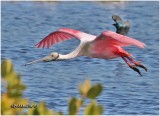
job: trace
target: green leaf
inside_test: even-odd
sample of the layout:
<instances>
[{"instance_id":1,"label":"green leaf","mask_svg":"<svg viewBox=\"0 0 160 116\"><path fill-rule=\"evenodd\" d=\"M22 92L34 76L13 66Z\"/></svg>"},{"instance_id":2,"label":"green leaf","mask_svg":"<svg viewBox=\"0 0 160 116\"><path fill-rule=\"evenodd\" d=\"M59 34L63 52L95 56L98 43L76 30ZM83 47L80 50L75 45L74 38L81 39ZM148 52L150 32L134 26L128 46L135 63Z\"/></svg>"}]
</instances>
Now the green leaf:
<instances>
[{"instance_id":1,"label":"green leaf","mask_svg":"<svg viewBox=\"0 0 160 116\"><path fill-rule=\"evenodd\" d=\"M40 102L37 108L38 113L41 115L53 115L54 113L54 112L46 107L46 103L44 102Z\"/></svg>"},{"instance_id":2,"label":"green leaf","mask_svg":"<svg viewBox=\"0 0 160 116\"><path fill-rule=\"evenodd\" d=\"M63 115L63 112L58 112L57 115Z\"/></svg>"},{"instance_id":3,"label":"green leaf","mask_svg":"<svg viewBox=\"0 0 160 116\"><path fill-rule=\"evenodd\" d=\"M16 81L17 83L18 79L16 78L18 78L18 74L15 72L13 71L11 72L4 76L6 77L2 78L6 81L7 81L8 84L10 84L14 85Z\"/></svg>"},{"instance_id":4,"label":"green leaf","mask_svg":"<svg viewBox=\"0 0 160 116\"><path fill-rule=\"evenodd\" d=\"M40 115L38 111L37 107L33 108L29 108L28 110L28 113L26 114L31 115ZM30 106L36 106L36 103L32 102L28 104L32 105Z\"/></svg>"},{"instance_id":5,"label":"green leaf","mask_svg":"<svg viewBox=\"0 0 160 116\"><path fill-rule=\"evenodd\" d=\"M46 110L46 106L45 102L40 102L38 106L38 110L40 114L45 114Z\"/></svg>"},{"instance_id":6,"label":"green leaf","mask_svg":"<svg viewBox=\"0 0 160 116\"><path fill-rule=\"evenodd\" d=\"M69 103L69 110L68 108L69 112L69 115L75 115L77 112L76 99L77 98L72 98Z\"/></svg>"},{"instance_id":7,"label":"green leaf","mask_svg":"<svg viewBox=\"0 0 160 116\"><path fill-rule=\"evenodd\" d=\"M1 65L1 75L4 79L5 76L13 71L13 65L11 60L4 60Z\"/></svg>"},{"instance_id":8,"label":"green leaf","mask_svg":"<svg viewBox=\"0 0 160 116\"><path fill-rule=\"evenodd\" d=\"M102 91L103 88L101 84L97 84L97 85L92 86L88 92L87 95L88 98L93 99L94 99L98 96L99 96Z\"/></svg>"},{"instance_id":9,"label":"green leaf","mask_svg":"<svg viewBox=\"0 0 160 116\"><path fill-rule=\"evenodd\" d=\"M69 107L68 112L69 110L69 115L76 115L79 109L83 104L83 100L75 98L71 98L73 99L70 99L69 103Z\"/></svg>"},{"instance_id":10,"label":"green leaf","mask_svg":"<svg viewBox=\"0 0 160 116\"><path fill-rule=\"evenodd\" d=\"M40 112L39 114L38 108L36 108L33 110L33 114L31 115L40 115Z\"/></svg>"},{"instance_id":11,"label":"green leaf","mask_svg":"<svg viewBox=\"0 0 160 116\"><path fill-rule=\"evenodd\" d=\"M88 106L87 105L84 111L85 115L101 115L103 112L103 106L101 105L99 105L95 102L90 103Z\"/></svg>"},{"instance_id":12,"label":"green leaf","mask_svg":"<svg viewBox=\"0 0 160 116\"><path fill-rule=\"evenodd\" d=\"M91 87L91 83L90 80L85 80L85 82L79 85L79 91L82 96L86 97L86 96L88 92Z\"/></svg>"}]
</instances>

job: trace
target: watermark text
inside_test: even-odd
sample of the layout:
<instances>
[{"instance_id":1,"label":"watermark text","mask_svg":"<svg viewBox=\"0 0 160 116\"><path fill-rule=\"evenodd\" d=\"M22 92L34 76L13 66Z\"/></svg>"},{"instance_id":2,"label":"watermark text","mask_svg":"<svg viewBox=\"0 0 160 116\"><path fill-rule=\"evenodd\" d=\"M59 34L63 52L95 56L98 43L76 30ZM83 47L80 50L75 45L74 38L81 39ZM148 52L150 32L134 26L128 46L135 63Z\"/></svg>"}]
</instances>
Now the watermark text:
<instances>
[{"instance_id":1,"label":"watermark text","mask_svg":"<svg viewBox=\"0 0 160 116\"><path fill-rule=\"evenodd\" d=\"M15 104L11 105L11 108L15 109L16 108L36 108L38 106L36 105L30 105L18 104Z\"/></svg>"}]
</instances>

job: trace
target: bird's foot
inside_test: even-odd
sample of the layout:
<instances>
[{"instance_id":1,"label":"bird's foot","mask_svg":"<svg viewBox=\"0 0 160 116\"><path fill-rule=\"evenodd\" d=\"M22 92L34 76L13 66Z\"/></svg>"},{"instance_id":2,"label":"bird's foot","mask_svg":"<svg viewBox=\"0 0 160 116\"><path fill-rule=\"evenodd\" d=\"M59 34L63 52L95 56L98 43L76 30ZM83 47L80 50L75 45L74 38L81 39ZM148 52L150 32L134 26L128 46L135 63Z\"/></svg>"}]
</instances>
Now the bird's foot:
<instances>
[{"instance_id":1,"label":"bird's foot","mask_svg":"<svg viewBox=\"0 0 160 116\"><path fill-rule=\"evenodd\" d=\"M141 61L136 61L132 59L129 57L127 57L129 60L137 66L141 68L143 68L147 73L147 69L142 63L141 65Z\"/></svg>"},{"instance_id":2,"label":"bird's foot","mask_svg":"<svg viewBox=\"0 0 160 116\"><path fill-rule=\"evenodd\" d=\"M143 68L147 72L147 68L145 66L140 63L140 61L136 61L127 56L126 58L125 57L122 57L122 58L127 63L127 65L141 76L143 75L141 74L140 70L137 67ZM128 62L127 59L129 60ZM132 65L131 63L133 63ZM128 58L126 59L126 58ZM129 61L131 61L129 62Z\"/></svg>"},{"instance_id":3,"label":"bird's foot","mask_svg":"<svg viewBox=\"0 0 160 116\"><path fill-rule=\"evenodd\" d=\"M139 67L142 68L147 72L148 69L142 64L141 65L140 61L133 61L134 64Z\"/></svg>"},{"instance_id":4,"label":"bird's foot","mask_svg":"<svg viewBox=\"0 0 160 116\"><path fill-rule=\"evenodd\" d=\"M131 65L130 63L129 67L135 71L142 77L142 75L138 68L137 69L136 65Z\"/></svg>"}]
</instances>

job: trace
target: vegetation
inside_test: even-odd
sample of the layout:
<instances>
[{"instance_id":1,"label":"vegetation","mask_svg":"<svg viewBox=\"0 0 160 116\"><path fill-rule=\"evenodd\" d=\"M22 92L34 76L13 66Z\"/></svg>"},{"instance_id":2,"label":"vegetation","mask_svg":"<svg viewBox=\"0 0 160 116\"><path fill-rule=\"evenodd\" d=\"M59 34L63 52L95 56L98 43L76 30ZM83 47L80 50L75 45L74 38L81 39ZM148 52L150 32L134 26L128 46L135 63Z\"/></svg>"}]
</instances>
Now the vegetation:
<instances>
[{"instance_id":1,"label":"vegetation","mask_svg":"<svg viewBox=\"0 0 160 116\"><path fill-rule=\"evenodd\" d=\"M38 104L29 100L25 98L23 98L23 92L26 88L26 87L23 83L19 74L14 71L14 68L12 63L11 60L4 60L1 65L1 70L2 84L4 88L5 86L5 92L2 93L1 98L1 114L6 115L31 115L63 115L63 112L57 112L47 108L45 102L41 102ZM80 84L79 87L79 91L81 96L80 98L74 97L75 98L70 98L68 104L68 114L71 115L75 115L79 113L81 107L82 108L83 107L85 116L86 115L99 115L103 113L103 106L98 104L97 105L96 97L98 97L102 91L103 88L101 84L92 85L90 81L88 80L84 81L86 82ZM85 100L89 98L90 102L89 104L85 104Z\"/></svg>"}]
</instances>

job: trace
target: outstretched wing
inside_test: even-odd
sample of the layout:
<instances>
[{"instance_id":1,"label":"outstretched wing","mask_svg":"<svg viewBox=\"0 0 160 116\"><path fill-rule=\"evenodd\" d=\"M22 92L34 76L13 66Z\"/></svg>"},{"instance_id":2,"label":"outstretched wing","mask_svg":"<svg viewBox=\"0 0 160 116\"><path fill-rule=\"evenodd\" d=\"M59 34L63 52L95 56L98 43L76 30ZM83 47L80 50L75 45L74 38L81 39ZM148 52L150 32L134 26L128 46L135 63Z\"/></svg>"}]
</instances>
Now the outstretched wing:
<instances>
[{"instance_id":1,"label":"outstretched wing","mask_svg":"<svg viewBox=\"0 0 160 116\"><path fill-rule=\"evenodd\" d=\"M63 41L70 39L75 38L81 41L83 39L90 39L94 38L92 39L96 38L92 35L76 30L67 28L62 28L56 31L51 33L38 43L34 46L37 46L38 48L43 47L43 48L47 47L51 47L50 46L60 42Z\"/></svg>"},{"instance_id":2,"label":"outstretched wing","mask_svg":"<svg viewBox=\"0 0 160 116\"><path fill-rule=\"evenodd\" d=\"M130 28L131 25L129 21L128 20L123 24L127 27Z\"/></svg>"},{"instance_id":3,"label":"outstretched wing","mask_svg":"<svg viewBox=\"0 0 160 116\"><path fill-rule=\"evenodd\" d=\"M122 23L122 19L117 15L112 15L112 19L117 23Z\"/></svg>"},{"instance_id":4,"label":"outstretched wing","mask_svg":"<svg viewBox=\"0 0 160 116\"><path fill-rule=\"evenodd\" d=\"M125 25L124 29L125 33L129 33L128 32L131 26L130 22L128 20L123 24Z\"/></svg>"},{"instance_id":5,"label":"outstretched wing","mask_svg":"<svg viewBox=\"0 0 160 116\"><path fill-rule=\"evenodd\" d=\"M124 47L122 46L127 46L134 45L138 47L143 48L145 47L145 44L135 39L119 34L116 33L111 31L106 31L104 32L95 39L92 43L95 47L101 46L116 45L120 46Z\"/></svg>"},{"instance_id":6,"label":"outstretched wing","mask_svg":"<svg viewBox=\"0 0 160 116\"><path fill-rule=\"evenodd\" d=\"M120 34L125 35L129 32L130 26L130 22L127 20L125 23L118 28L117 29L117 33Z\"/></svg>"}]
</instances>

